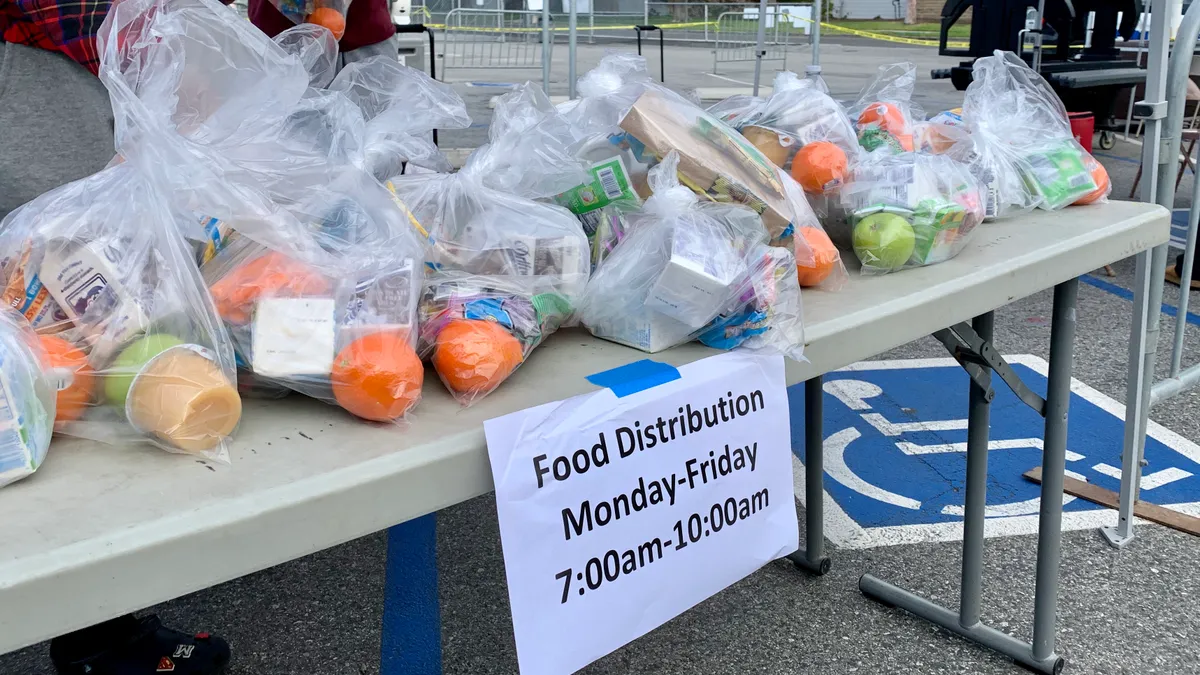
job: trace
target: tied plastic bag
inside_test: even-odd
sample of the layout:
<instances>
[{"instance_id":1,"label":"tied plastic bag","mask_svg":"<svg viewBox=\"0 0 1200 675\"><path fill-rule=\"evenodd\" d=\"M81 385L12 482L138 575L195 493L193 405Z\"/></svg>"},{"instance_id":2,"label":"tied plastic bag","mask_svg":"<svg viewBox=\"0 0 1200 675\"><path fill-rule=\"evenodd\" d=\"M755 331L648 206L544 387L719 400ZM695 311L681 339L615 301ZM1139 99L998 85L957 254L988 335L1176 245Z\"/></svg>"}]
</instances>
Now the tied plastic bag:
<instances>
[{"instance_id":1,"label":"tied plastic bag","mask_svg":"<svg viewBox=\"0 0 1200 675\"><path fill-rule=\"evenodd\" d=\"M983 219L985 198L982 186L966 166L946 156L921 153L903 153L894 155L882 148L865 157L858 166L851 182L843 188L842 197L848 215L849 237L864 274L878 274L943 262L958 254L966 244L971 233Z\"/></svg>"},{"instance_id":2,"label":"tied plastic bag","mask_svg":"<svg viewBox=\"0 0 1200 675\"><path fill-rule=\"evenodd\" d=\"M341 40L346 30L346 21L351 0L269 0L272 5L291 21L296 24L306 23L320 26L328 30L336 40Z\"/></svg>"},{"instance_id":3,"label":"tied plastic bag","mask_svg":"<svg viewBox=\"0 0 1200 675\"><path fill-rule=\"evenodd\" d=\"M1107 174L1093 176L1088 154L1073 137L1065 108L1047 82L1014 54L997 50L994 55L976 60L973 80L964 97L963 116L970 128L978 157L978 173L988 181L989 197L988 217L1004 217L1027 212L1035 208L1056 209L1067 206L1100 191L1092 200L1098 200L1105 190Z\"/></svg>"},{"instance_id":4,"label":"tied plastic bag","mask_svg":"<svg viewBox=\"0 0 1200 675\"><path fill-rule=\"evenodd\" d=\"M567 208L578 217L589 240L593 268L599 265L628 231L628 217L641 207L641 195L648 193L647 180L648 163L638 158L618 125L628 110L642 93L650 80L643 57L613 52L605 56L598 66L579 79L578 87L581 97L559 108L577 138L576 156L588 165L589 180L555 196L555 202Z\"/></svg>"},{"instance_id":5,"label":"tied plastic bag","mask_svg":"<svg viewBox=\"0 0 1200 675\"><path fill-rule=\"evenodd\" d=\"M916 81L916 69L914 64L905 62L880 66L876 75L864 88L850 110L850 117L855 120L860 145L869 152L885 147L895 153L914 150L914 123L925 118L923 111L911 101Z\"/></svg>"},{"instance_id":6,"label":"tied plastic bag","mask_svg":"<svg viewBox=\"0 0 1200 675\"><path fill-rule=\"evenodd\" d=\"M738 132L698 107L666 89L647 84L645 90L621 121L625 142L646 163L654 162L675 150L679 157L678 172L680 182L711 201L748 205L760 214L772 244L794 248L801 286L822 284L835 289L846 277L837 249L831 243L806 199L802 188L785 172L774 164Z\"/></svg>"},{"instance_id":7,"label":"tied plastic bag","mask_svg":"<svg viewBox=\"0 0 1200 675\"><path fill-rule=\"evenodd\" d=\"M416 354L416 309L423 277L424 243L406 209L363 167L366 126L362 109L343 92L313 89L303 62L210 0L125 0L108 17L123 40L104 40L102 75L112 94L118 125L117 142L130 165L166 167L152 175L180 206L227 224L228 230L201 270L218 312L232 335L240 365L257 380L316 397L371 421L400 420L419 400L424 371Z\"/></svg>"},{"instance_id":8,"label":"tied plastic bag","mask_svg":"<svg viewBox=\"0 0 1200 675\"><path fill-rule=\"evenodd\" d=\"M12 212L0 225L0 251L16 252L2 269L5 303L18 309L42 335L60 381L56 428L63 433L109 443L144 439L164 449L228 461L228 443L241 417L241 401L236 388L233 349L201 280L181 231L186 225L135 165L126 162L53 190Z\"/></svg>"},{"instance_id":9,"label":"tied plastic bag","mask_svg":"<svg viewBox=\"0 0 1200 675\"><path fill-rule=\"evenodd\" d=\"M49 360L37 336L22 315L7 307L0 307L0 488L32 474L44 461L50 444L56 411L56 386Z\"/></svg>"},{"instance_id":10,"label":"tied plastic bag","mask_svg":"<svg viewBox=\"0 0 1200 675\"><path fill-rule=\"evenodd\" d=\"M774 350L794 358L801 358L803 340L800 294L792 254L785 248L767 246L767 235L760 218L747 206L702 202L676 179L679 157L672 151L650 174L654 194L635 220L630 236L619 245L591 279L581 310L581 322L596 336L653 353L696 339L714 348L729 349L741 346Z\"/></svg>"},{"instance_id":11,"label":"tied plastic bag","mask_svg":"<svg viewBox=\"0 0 1200 675\"><path fill-rule=\"evenodd\" d=\"M538 201L583 181L586 173L565 142L561 120L541 95L525 87L502 99L491 132L492 142L475 151L457 174L418 174L395 179L396 194L426 228L430 245L424 291L420 302L421 354L429 356L439 377L457 400L467 406L497 388L547 336L572 319L590 273L588 241L576 217L562 207Z\"/></svg>"},{"instance_id":12,"label":"tied plastic bag","mask_svg":"<svg viewBox=\"0 0 1200 675\"><path fill-rule=\"evenodd\" d=\"M777 74L772 95L759 107L735 118L731 124L775 164L788 171L810 197L833 196L847 178L859 151L856 131L842 107L812 79L801 79L794 73L786 71Z\"/></svg>"},{"instance_id":13,"label":"tied plastic bag","mask_svg":"<svg viewBox=\"0 0 1200 675\"><path fill-rule=\"evenodd\" d=\"M460 129L471 125L465 104L450 85L437 81L420 71L401 65L394 57L377 56L348 64L329 85L329 91L341 92L361 109L365 122L363 168L382 182L404 173L406 164L410 163L433 171L448 172L452 170L450 163L431 140L434 129Z\"/></svg>"}]
</instances>

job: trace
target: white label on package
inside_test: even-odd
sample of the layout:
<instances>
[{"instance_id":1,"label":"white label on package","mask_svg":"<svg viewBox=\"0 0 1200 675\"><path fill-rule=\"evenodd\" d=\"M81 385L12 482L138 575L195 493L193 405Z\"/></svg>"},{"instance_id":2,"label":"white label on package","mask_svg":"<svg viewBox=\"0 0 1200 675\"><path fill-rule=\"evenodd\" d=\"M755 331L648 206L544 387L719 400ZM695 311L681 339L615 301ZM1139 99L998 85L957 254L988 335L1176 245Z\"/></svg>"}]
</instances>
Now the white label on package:
<instances>
[{"instance_id":1,"label":"white label on package","mask_svg":"<svg viewBox=\"0 0 1200 675\"><path fill-rule=\"evenodd\" d=\"M130 288L125 285L122 273L131 274L130 270L120 269L123 262L119 243L98 241L82 243L67 239L53 240L47 247L39 277L57 303L71 320L82 325L92 340L99 340L93 345L93 351L106 353L147 328L149 320Z\"/></svg>"},{"instance_id":2,"label":"white label on package","mask_svg":"<svg viewBox=\"0 0 1200 675\"><path fill-rule=\"evenodd\" d=\"M649 388L621 385L485 421L485 432L493 475L519 664L522 675L563 675L575 671L657 627L770 562L798 549L798 528L793 488L789 417L783 358L730 352L679 367L678 378Z\"/></svg>"},{"instance_id":3,"label":"white label on package","mask_svg":"<svg viewBox=\"0 0 1200 675\"><path fill-rule=\"evenodd\" d=\"M290 377L308 375L324 376L331 372L335 353L335 301L330 298L269 298L258 301L252 329L252 369L256 374L272 377Z\"/></svg>"}]
</instances>

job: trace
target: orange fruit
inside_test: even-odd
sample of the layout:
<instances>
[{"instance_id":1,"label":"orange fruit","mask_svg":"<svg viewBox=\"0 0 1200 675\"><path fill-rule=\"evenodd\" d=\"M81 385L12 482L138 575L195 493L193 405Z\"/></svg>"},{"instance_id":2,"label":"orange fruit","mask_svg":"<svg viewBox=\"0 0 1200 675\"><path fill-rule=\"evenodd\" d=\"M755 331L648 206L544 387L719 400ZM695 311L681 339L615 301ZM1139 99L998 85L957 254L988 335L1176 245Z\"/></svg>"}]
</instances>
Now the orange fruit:
<instances>
[{"instance_id":1,"label":"orange fruit","mask_svg":"<svg viewBox=\"0 0 1200 675\"><path fill-rule=\"evenodd\" d=\"M1091 204L1099 200L1108 194L1110 187L1110 179L1106 170L1103 165L1090 154L1085 155L1085 164L1090 170L1093 180L1098 188L1078 199L1074 204L1079 205Z\"/></svg>"},{"instance_id":2,"label":"orange fruit","mask_svg":"<svg viewBox=\"0 0 1200 675\"><path fill-rule=\"evenodd\" d=\"M482 395L491 391L510 375L523 360L522 344L507 330L495 322L480 320L458 319L449 322L437 336L432 362L447 387L457 394Z\"/></svg>"},{"instance_id":3,"label":"orange fruit","mask_svg":"<svg viewBox=\"0 0 1200 675\"><path fill-rule=\"evenodd\" d=\"M832 273L840 260L840 253L828 236L823 230L815 227L801 227L799 233L811 252L811 256L801 250L797 250L796 255L798 276L800 285L806 287L818 285Z\"/></svg>"},{"instance_id":4,"label":"orange fruit","mask_svg":"<svg viewBox=\"0 0 1200 675\"><path fill-rule=\"evenodd\" d=\"M56 400L56 422L60 423L73 421L81 418L91 404L96 382L95 371L88 362L86 354L72 343L56 335L40 335L39 339L48 361L50 379L55 382L58 389Z\"/></svg>"},{"instance_id":5,"label":"orange fruit","mask_svg":"<svg viewBox=\"0 0 1200 675\"><path fill-rule=\"evenodd\" d=\"M860 113L858 120L858 126L869 126L873 125L895 135L907 133L908 124L904 114L896 105L882 102L878 102L870 105Z\"/></svg>"},{"instance_id":6,"label":"orange fruit","mask_svg":"<svg viewBox=\"0 0 1200 675\"><path fill-rule=\"evenodd\" d=\"M895 138L903 150L909 152L913 151L913 138L908 121L903 111L897 105L881 102L877 102L870 105L858 116L858 127L876 127L888 133Z\"/></svg>"},{"instance_id":7,"label":"orange fruit","mask_svg":"<svg viewBox=\"0 0 1200 675\"><path fill-rule=\"evenodd\" d=\"M362 337L345 346L335 359L330 378L335 400L344 409L357 416L371 421L386 422L398 419L419 400L424 376L424 368L418 355L401 334L393 332L377 332Z\"/></svg>"},{"instance_id":8,"label":"orange fruit","mask_svg":"<svg viewBox=\"0 0 1200 675\"><path fill-rule=\"evenodd\" d=\"M322 295L329 292L329 281L305 264L293 260L277 252L269 251L239 265L215 283L209 289L221 317L231 323L243 325L249 323L255 302L264 297L301 297L311 295Z\"/></svg>"},{"instance_id":9,"label":"orange fruit","mask_svg":"<svg viewBox=\"0 0 1200 675\"><path fill-rule=\"evenodd\" d=\"M827 141L817 141L802 146L793 159L791 174L807 192L822 193L841 184L845 178L848 162L845 152L835 144Z\"/></svg>"},{"instance_id":10,"label":"orange fruit","mask_svg":"<svg viewBox=\"0 0 1200 675\"><path fill-rule=\"evenodd\" d=\"M306 17L305 22L325 27L333 34L336 40L341 40L345 32L346 26L346 21L345 17L342 13L335 9L327 7L319 7Z\"/></svg>"}]
</instances>

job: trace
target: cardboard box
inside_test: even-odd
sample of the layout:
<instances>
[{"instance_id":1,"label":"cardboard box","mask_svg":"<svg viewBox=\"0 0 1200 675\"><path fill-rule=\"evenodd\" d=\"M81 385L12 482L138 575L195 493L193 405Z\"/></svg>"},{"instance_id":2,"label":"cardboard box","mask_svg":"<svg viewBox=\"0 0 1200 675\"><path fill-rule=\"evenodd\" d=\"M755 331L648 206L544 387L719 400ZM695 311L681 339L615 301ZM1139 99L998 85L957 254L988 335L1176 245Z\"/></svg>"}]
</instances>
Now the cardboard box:
<instances>
[{"instance_id":1,"label":"cardboard box","mask_svg":"<svg viewBox=\"0 0 1200 675\"><path fill-rule=\"evenodd\" d=\"M702 196L714 201L747 205L760 214L774 245L788 245L796 227L818 224L800 187L740 134L699 108L684 101L674 99L667 93L650 87L637 101L619 125L632 140L644 147L644 151L661 159L674 149L679 155L678 175L681 182Z\"/></svg>"}]
</instances>

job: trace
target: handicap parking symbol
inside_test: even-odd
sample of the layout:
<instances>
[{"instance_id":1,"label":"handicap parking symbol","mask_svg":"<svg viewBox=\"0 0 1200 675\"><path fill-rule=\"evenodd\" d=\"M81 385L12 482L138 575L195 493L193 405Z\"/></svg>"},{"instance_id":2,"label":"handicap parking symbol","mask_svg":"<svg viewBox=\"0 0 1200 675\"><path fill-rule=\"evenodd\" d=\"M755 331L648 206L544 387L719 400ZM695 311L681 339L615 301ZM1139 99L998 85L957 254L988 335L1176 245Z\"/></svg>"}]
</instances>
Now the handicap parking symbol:
<instances>
[{"instance_id":1,"label":"handicap parking symbol","mask_svg":"<svg viewBox=\"0 0 1200 675\"><path fill-rule=\"evenodd\" d=\"M824 376L824 458L828 538L836 545L854 548L961 539L965 481L969 377L952 358L861 362ZM994 377L995 396L991 409L987 497L987 536L1036 533L1040 488L1021 475L1041 463L1044 420ZM1119 488L1125 407L1085 384L1074 380L1069 414L1066 465L1069 476L1115 491ZM1149 425L1141 487L1143 500L1191 512L1200 509L1200 447L1152 421ZM1064 529L1082 529L1115 524L1115 512L1096 504L1064 494ZM1047 363L1038 357L1022 355L1007 357L1015 372L1033 391L1045 396ZM794 454L804 463L803 384L789 388Z\"/></svg>"}]
</instances>

